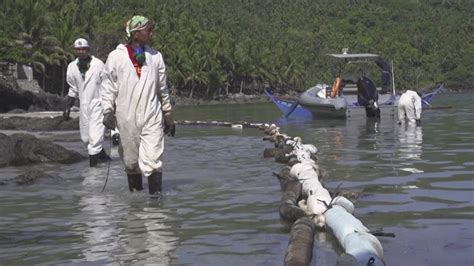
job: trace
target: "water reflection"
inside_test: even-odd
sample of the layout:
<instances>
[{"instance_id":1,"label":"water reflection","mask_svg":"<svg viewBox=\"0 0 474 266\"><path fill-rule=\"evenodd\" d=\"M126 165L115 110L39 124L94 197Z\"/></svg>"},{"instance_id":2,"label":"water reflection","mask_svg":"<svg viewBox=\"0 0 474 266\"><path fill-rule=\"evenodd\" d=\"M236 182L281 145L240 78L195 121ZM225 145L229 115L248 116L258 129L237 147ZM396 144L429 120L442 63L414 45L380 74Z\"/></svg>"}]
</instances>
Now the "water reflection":
<instances>
[{"instance_id":1,"label":"water reflection","mask_svg":"<svg viewBox=\"0 0 474 266\"><path fill-rule=\"evenodd\" d=\"M409 123L400 125L398 132L398 137L399 141L398 152L399 158L405 159L420 160L421 158L422 152L423 136L422 127L417 126Z\"/></svg>"},{"instance_id":2,"label":"water reflection","mask_svg":"<svg viewBox=\"0 0 474 266\"><path fill-rule=\"evenodd\" d=\"M101 261L102 260L107 261L110 253L118 248L118 231L117 224L113 222L112 215L106 213L109 208L107 202L107 198L99 195L91 195L80 198L79 204L82 206L81 213L82 218L81 225L77 228L83 235L83 237L86 242L86 247L82 250L85 260L91 262Z\"/></svg>"},{"instance_id":3,"label":"water reflection","mask_svg":"<svg viewBox=\"0 0 474 266\"><path fill-rule=\"evenodd\" d=\"M117 211L110 207L115 204L108 193L101 194L97 193L98 189L103 183L103 169L95 168L84 168L81 173L83 180L80 185L82 187L77 191L81 194L78 203L80 212L74 220L77 221L74 229L81 233L86 243L86 247L81 250L85 260L89 262L110 261L110 254L119 248L118 242L120 233L118 222Z\"/></svg>"},{"instance_id":4,"label":"water reflection","mask_svg":"<svg viewBox=\"0 0 474 266\"><path fill-rule=\"evenodd\" d=\"M156 199L151 199L148 207L143 208L141 211L133 212L129 212L127 218L127 228L125 231L123 242L127 243L125 248L128 252L132 251L137 255L137 260L146 264L169 265L170 261L169 253L175 249L178 238L174 236L170 226L165 224L169 218L166 212Z\"/></svg>"},{"instance_id":5,"label":"water reflection","mask_svg":"<svg viewBox=\"0 0 474 266\"><path fill-rule=\"evenodd\" d=\"M85 246L81 249L83 257L79 261L103 263L139 263L165 265L170 263L169 253L175 249L175 243L177 239L165 223L169 218L167 214L168 210L162 207L162 199L151 199L147 193L129 193L124 184L125 177L121 175L121 167L117 164L110 170L115 179L110 180L105 193L100 193L104 180L105 169L87 168L82 171L83 180L78 191L80 195L79 202L80 212L75 218L76 223L74 229L82 234Z\"/></svg>"},{"instance_id":6,"label":"water reflection","mask_svg":"<svg viewBox=\"0 0 474 266\"><path fill-rule=\"evenodd\" d=\"M376 162L378 157L383 154L375 151L378 151L386 145L390 143L387 138L390 135L383 132L393 132L392 127L392 120L384 120L383 128L380 119L351 119L347 121L345 129L346 131L344 138L348 140L344 142L343 150L349 163L353 165L368 164L372 164Z\"/></svg>"},{"instance_id":7,"label":"water reflection","mask_svg":"<svg viewBox=\"0 0 474 266\"><path fill-rule=\"evenodd\" d=\"M366 121L366 131L368 134L372 134L379 133L380 131L380 119L372 118L367 118Z\"/></svg>"},{"instance_id":8,"label":"water reflection","mask_svg":"<svg viewBox=\"0 0 474 266\"><path fill-rule=\"evenodd\" d=\"M247 128L238 134L226 127L180 127L179 134L168 141L165 184L166 197L160 201L151 201L146 193L129 193L125 177L117 154L113 153L110 177L105 192L100 192L105 180L106 168L90 169L87 161L71 165L41 166L41 170L64 178L64 182L42 180L30 186L0 185L0 251L0 264L11 265L91 264L96 265L281 265L288 245L289 233L283 230L279 220L278 209L281 193L278 181L272 174L283 167L272 160L262 160L261 151L272 144L261 141L262 132ZM395 233L396 239L381 238L387 265L472 265L474 231L472 225L474 209L472 177L474 173L472 160L474 123L471 94L457 96L447 103L457 107L450 110L431 110L424 113L423 128L400 127L391 119L350 121L315 121L303 122L288 119L280 131L293 136L301 136L304 142L316 145L320 150L320 163L329 173L326 183L331 190L342 183L342 189L362 191L356 203L356 215L367 227ZM329 233L317 233L313 261L315 265L334 265L340 251ZM193 119L206 120L207 112L219 121L244 121L239 112L223 112L221 108L206 107L206 111ZM2 168L0 178L9 179L23 172L23 168ZM250 109L244 113L255 115L254 121L274 121ZM417 168L426 171L421 174L399 173L402 167L413 170ZM65 143L69 149L84 151L80 142ZM193 114L196 107L181 108ZM259 106L265 112L267 107L276 108L270 104ZM276 114L279 110L267 109ZM27 166L25 170L37 170Z\"/></svg>"}]
</instances>

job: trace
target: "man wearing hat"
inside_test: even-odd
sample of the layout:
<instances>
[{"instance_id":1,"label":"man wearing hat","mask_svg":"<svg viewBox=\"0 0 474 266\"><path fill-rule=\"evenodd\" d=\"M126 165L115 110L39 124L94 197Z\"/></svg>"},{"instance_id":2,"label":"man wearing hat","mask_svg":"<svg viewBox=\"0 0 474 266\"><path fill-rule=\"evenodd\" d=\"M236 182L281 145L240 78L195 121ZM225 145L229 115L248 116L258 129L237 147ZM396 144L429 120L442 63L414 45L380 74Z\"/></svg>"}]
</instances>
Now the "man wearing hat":
<instances>
[{"instance_id":1,"label":"man wearing hat","mask_svg":"<svg viewBox=\"0 0 474 266\"><path fill-rule=\"evenodd\" d=\"M105 131L104 125L102 124L103 116L99 92L101 83L100 74L103 69L104 64L101 60L89 54L89 45L86 39L80 38L74 41L74 51L77 58L68 65L67 72L67 82L70 86L68 94L68 102L67 107L63 114L65 119L69 119L70 111L76 99L80 99L80 114L79 119L81 140L87 145L90 163L90 167L94 167L101 161L111 160L103 148L103 143Z\"/></svg>"},{"instance_id":2,"label":"man wearing hat","mask_svg":"<svg viewBox=\"0 0 474 266\"><path fill-rule=\"evenodd\" d=\"M108 128L113 128L117 125L120 132L120 141L119 152L125 167L130 191L143 190L142 175L148 178L149 194L161 194L162 186L162 156L164 148L164 134L174 136L175 128L171 113L170 97L166 81L166 67L161 53L155 50L149 46L152 36L153 23L147 18L142 16L134 16L126 23L127 43L118 45L108 56L102 78L101 100L104 111L104 124Z\"/></svg>"}]
</instances>

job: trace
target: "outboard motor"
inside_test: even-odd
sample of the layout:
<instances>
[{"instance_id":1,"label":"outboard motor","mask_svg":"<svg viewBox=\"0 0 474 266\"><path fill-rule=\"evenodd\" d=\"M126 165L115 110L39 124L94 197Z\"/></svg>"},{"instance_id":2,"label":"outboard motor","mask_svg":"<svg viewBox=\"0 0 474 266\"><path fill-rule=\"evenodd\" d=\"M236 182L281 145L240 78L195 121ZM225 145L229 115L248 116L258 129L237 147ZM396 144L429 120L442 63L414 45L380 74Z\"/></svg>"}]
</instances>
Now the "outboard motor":
<instances>
[{"instance_id":1,"label":"outboard motor","mask_svg":"<svg viewBox=\"0 0 474 266\"><path fill-rule=\"evenodd\" d=\"M378 99L378 93L375 85L372 80L366 77L358 78L357 84L357 88L358 94L357 93L358 102L360 106L364 106L366 110L366 117L375 117L380 118L380 110L377 103Z\"/></svg>"}]
</instances>

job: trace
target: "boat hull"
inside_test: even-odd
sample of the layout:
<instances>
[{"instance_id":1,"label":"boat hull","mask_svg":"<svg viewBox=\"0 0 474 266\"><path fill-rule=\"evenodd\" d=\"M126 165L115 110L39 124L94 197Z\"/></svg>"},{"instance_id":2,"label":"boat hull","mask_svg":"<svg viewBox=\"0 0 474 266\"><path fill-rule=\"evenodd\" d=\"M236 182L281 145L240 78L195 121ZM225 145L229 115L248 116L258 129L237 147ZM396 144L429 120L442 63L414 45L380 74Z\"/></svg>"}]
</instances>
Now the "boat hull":
<instances>
[{"instance_id":1,"label":"boat hull","mask_svg":"<svg viewBox=\"0 0 474 266\"><path fill-rule=\"evenodd\" d=\"M361 117L366 117L366 112L365 107L357 106L353 106L336 110L334 106L328 105L302 105L302 107L311 112L313 116L319 119L341 119ZM397 105L384 105L379 106L380 112L381 117L396 117L397 115L398 109Z\"/></svg>"},{"instance_id":2,"label":"boat hull","mask_svg":"<svg viewBox=\"0 0 474 266\"><path fill-rule=\"evenodd\" d=\"M313 96L308 93L303 93L299 99L299 104L304 108L310 111L314 117L321 119L332 119L336 118L343 119L355 117L367 117L365 107L359 105L357 99L356 95L339 96L332 98L322 98ZM388 94L380 94L378 102L381 116L397 116L397 111L398 99L394 95Z\"/></svg>"},{"instance_id":3,"label":"boat hull","mask_svg":"<svg viewBox=\"0 0 474 266\"><path fill-rule=\"evenodd\" d=\"M314 117L321 118L326 118L330 119L337 118L343 119L346 118L346 114L348 110L347 107L336 109L334 105L326 104L304 104L300 103L302 107L303 107L311 112ZM365 113L365 108L364 111Z\"/></svg>"},{"instance_id":4,"label":"boat hull","mask_svg":"<svg viewBox=\"0 0 474 266\"><path fill-rule=\"evenodd\" d=\"M285 117L289 117L289 116L297 118L315 118L319 119L330 118L334 118L343 119L361 117L366 117L365 108L357 105L357 97L352 95L347 95L344 97L347 103L346 107L341 110L335 108L334 105L328 106L321 104L320 105L313 103L302 103L301 98L297 100L295 99L291 100L278 98L266 90L264 92L267 97L278 107ZM388 94L380 94L378 100L380 111L380 115L383 117L391 116L392 117L397 117L398 113L398 97ZM423 109L430 108L430 103L435 95L444 89L443 85L440 85L437 89L430 93L422 95Z\"/></svg>"}]
</instances>

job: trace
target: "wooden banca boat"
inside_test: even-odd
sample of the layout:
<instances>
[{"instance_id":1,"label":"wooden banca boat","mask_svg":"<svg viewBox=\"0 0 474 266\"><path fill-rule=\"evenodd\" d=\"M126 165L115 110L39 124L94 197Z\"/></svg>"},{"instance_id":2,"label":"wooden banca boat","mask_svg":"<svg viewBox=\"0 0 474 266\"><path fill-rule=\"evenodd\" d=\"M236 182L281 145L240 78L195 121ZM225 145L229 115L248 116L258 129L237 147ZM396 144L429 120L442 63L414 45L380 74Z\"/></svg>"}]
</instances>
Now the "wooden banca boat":
<instances>
[{"instance_id":1,"label":"wooden banca boat","mask_svg":"<svg viewBox=\"0 0 474 266\"><path fill-rule=\"evenodd\" d=\"M393 66L392 69L379 55L370 53L348 54L346 48L342 54L329 54L329 56L337 61L336 66L338 70L336 74L335 81L330 85L323 83L317 84L304 92L298 98L279 98L272 95L269 91L265 91L265 93L287 117L291 115L299 117L313 117L318 119L333 118L337 118L342 119L354 117L367 117L396 116L397 112L399 95L397 95L394 84ZM436 93L443 89L442 84L438 89L428 94L422 95L423 103L423 107L427 107ZM376 76L377 80L369 77Z\"/></svg>"}]
</instances>

